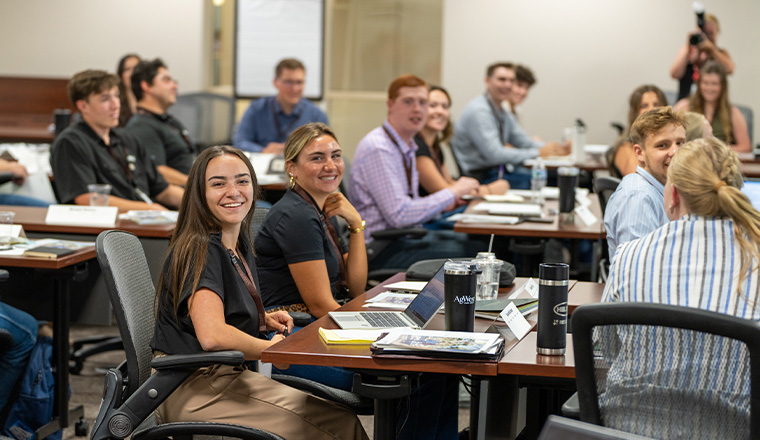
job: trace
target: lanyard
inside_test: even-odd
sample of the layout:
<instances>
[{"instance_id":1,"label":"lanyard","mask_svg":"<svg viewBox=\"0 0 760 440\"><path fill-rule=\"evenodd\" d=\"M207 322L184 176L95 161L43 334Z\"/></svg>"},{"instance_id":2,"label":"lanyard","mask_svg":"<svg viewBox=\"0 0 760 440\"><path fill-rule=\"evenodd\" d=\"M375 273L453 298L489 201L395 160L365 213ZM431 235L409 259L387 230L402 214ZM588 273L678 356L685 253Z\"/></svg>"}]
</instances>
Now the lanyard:
<instances>
[{"instance_id":1,"label":"lanyard","mask_svg":"<svg viewBox=\"0 0 760 440\"><path fill-rule=\"evenodd\" d=\"M245 259L238 259L231 249L227 249L233 264L241 277L249 293L253 299L257 308L259 321L259 332L266 332L266 326L264 308L262 301L253 282L253 277ZM245 271L240 267L239 261L242 261Z\"/></svg>"},{"instance_id":2,"label":"lanyard","mask_svg":"<svg viewBox=\"0 0 760 440\"><path fill-rule=\"evenodd\" d=\"M128 153L125 148L124 143L117 137L115 140L111 135L109 144L106 147L110 154L119 164L123 168L125 172L126 177L132 187L135 187L135 184L133 180L132 170L129 163L128 157ZM113 145L114 143L114 139L120 148L124 160L117 154ZM113 132L110 133L113 135Z\"/></svg>"},{"instance_id":3,"label":"lanyard","mask_svg":"<svg viewBox=\"0 0 760 440\"><path fill-rule=\"evenodd\" d=\"M413 194L412 185L412 169L411 160L408 160L402 149L398 143L387 128L383 125L382 127L390 141L394 144L401 154L405 169L407 179L408 187L408 195L410 198L414 198Z\"/></svg>"},{"instance_id":4,"label":"lanyard","mask_svg":"<svg viewBox=\"0 0 760 440\"><path fill-rule=\"evenodd\" d=\"M174 118L168 114L160 115L152 112L141 107L137 107L137 113L144 115L149 115L153 117L159 121L168 125L178 133L188 147L188 152L193 153L193 145L188 136L189 131L185 128Z\"/></svg>"},{"instance_id":5,"label":"lanyard","mask_svg":"<svg viewBox=\"0 0 760 440\"><path fill-rule=\"evenodd\" d=\"M504 137L504 130L503 123L500 117L497 109L495 105L490 97L486 91L485 96L486 100L497 124L499 132L500 139L501 145L506 144L506 140Z\"/></svg>"},{"instance_id":6,"label":"lanyard","mask_svg":"<svg viewBox=\"0 0 760 440\"><path fill-rule=\"evenodd\" d=\"M293 128L294 124L298 121L298 117L295 117L286 127L284 133L282 130L280 125L275 107L275 102L276 98L273 98L271 102L271 108L273 120L277 134L276 142L283 142L286 140L287 136Z\"/></svg>"},{"instance_id":7,"label":"lanyard","mask_svg":"<svg viewBox=\"0 0 760 440\"><path fill-rule=\"evenodd\" d=\"M316 204L312 197L301 187L296 183L293 188L293 191L316 210L318 214L324 230L337 256L339 268L340 286L342 290L347 290L347 272L344 259L338 243L339 242L338 235L331 221L327 219L323 212Z\"/></svg>"}]
</instances>

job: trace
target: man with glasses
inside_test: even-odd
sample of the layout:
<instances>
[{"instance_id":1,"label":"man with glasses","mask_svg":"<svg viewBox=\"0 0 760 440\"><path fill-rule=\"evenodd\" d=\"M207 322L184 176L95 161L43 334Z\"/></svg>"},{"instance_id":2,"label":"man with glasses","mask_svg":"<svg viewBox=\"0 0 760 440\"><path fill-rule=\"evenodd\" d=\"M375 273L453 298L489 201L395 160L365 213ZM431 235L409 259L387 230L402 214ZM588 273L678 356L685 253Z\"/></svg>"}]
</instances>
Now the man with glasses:
<instances>
[{"instance_id":1,"label":"man with glasses","mask_svg":"<svg viewBox=\"0 0 760 440\"><path fill-rule=\"evenodd\" d=\"M234 143L235 147L245 151L282 154L287 136L294 130L302 125L312 122L320 122L330 125L324 112L309 101L302 97L305 83L305 67L298 59L287 58L280 61L275 68L274 86L278 91L277 95L256 100L252 102L242 118L235 134Z\"/></svg>"},{"instance_id":2,"label":"man with glasses","mask_svg":"<svg viewBox=\"0 0 760 440\"><path fill-rule=\"evenodd\" d=\"M157 59L150 61L141 61L135 66L131 78L131 87L137 101L137 110L126 126L126 130L134 135L151 156L158 170L169 183L184 186L195 156L194 146L189 138L189 132L180 121L166 112L177 100L177 83L172 77L162 59Z\"/></svg>"}]
</instances>

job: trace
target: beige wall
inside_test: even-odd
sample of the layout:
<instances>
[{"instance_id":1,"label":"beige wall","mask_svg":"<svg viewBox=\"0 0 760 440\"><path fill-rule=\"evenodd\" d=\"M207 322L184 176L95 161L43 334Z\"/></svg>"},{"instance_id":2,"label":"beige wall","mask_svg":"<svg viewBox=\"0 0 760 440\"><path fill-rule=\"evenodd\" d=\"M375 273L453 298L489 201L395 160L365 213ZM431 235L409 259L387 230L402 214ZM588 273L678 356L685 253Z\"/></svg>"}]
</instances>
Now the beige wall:
<instances>
[{"instance_id":1,"label":"beige wall","mask_svg":"<svg viewBox=\"0 0 760 440\"><path fill-rule=\"evenodd\" d=\"M123 1L77 0L56 1L42 0L26 0L20 1L2 0L0 7L0 75L54 77L67 77L86 68L97 68L114 71L118 60L124 53L135 52L146 58L162 57L180 83L181 92L202 90L207 82L205 39L205 5L203 0L135 0Z\"/></svg>"},{"instance_id":2,"label":"beige wall","mask_svg":"<svg viewBox=\"0 0 760 440\"><path fill-rule=\"evenodd\" d=\"M470 99L482 92L485 66L498 59L524 63L533 69L538 81L519 115L529 133L558 141L564 127L581 116L589 128L588 143L611 143L615 133L609 126L610 121L625 121L627 98L633 89L642 83L653 83L665 90L677 90L677 82L669 78L669 68L680 45L686 43L687 33L696 26L691 6L693 0L619 0L611 1L589 0L542 0L532 1L510 0L444 0L442 78L454 101L453 110L455 117ZM756 45L760 38L760 3L756 0L703 0L707 11L717 15L723 26L718 45L728 49L736 63L736 72L730 79L731 101L751 106L755 112L755 143L760 142L760 58Z\"/></svg>"}]
</instances>

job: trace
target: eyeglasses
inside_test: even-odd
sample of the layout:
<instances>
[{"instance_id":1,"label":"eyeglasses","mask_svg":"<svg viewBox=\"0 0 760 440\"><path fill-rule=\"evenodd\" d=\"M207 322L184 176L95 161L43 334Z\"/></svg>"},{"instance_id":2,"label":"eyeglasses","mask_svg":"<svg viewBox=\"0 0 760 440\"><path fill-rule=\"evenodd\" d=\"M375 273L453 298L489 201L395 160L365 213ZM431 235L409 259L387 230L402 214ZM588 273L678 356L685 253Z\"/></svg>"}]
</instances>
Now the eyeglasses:
<instances>
[{"instance_id":1,"label":"eyeglasses","mask_svg":"<svg viewBox=\"0 0 760 440\"><path fill-rule=\"evenodd\" d=\"M304 80L292 80L288 79L282 80L284 79L279 79L279 81L283 83L285 86L290 87L299 86L303 86L305 82Z\"/></svg>"}]
</instances>

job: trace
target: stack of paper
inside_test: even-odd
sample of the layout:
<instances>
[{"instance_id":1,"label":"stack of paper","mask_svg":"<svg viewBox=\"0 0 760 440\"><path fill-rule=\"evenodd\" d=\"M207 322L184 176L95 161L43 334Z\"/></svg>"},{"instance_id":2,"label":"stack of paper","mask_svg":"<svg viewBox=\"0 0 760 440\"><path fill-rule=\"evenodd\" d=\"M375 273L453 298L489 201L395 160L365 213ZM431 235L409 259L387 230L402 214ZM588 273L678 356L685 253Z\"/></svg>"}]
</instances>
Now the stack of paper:
<instances>
[{"instance_id":1,"label":"stack of paper","mask_svg":"<svg viewBox=\"0 0 760 440\"><path fill-rule=\"evenodd\" d=\"M171 224L176 223L178 216L178 211L166 211L144 210L131 210L126 213L126 218L135 222L141 225L166 224Z\"/></svg>"},{"instance_id":2,"label":"stack of paper","mask_svg":"<svg viewBox=\"0 0 760 440\"><path fill-rule=\"evenodd\" d=\"M534 204L508 203L500 203L480 202L471 209L475 212L486 212L492 215L520 216L539 217L542 215L542 209L540 205Z\"/></svg>"},{"instance_id":3,"label":"stack of paper","mask_svg":"<svg viewBox=\"0 0 760 440\"><path fill-rule=\"evenodd\" d=\"M409 304L416 298L416 294L405 293L401 293L386 291L379 294L372 298L367 300L363 307L377 307L401 310L406 309Z\"/></svg>"}]
</instances>

